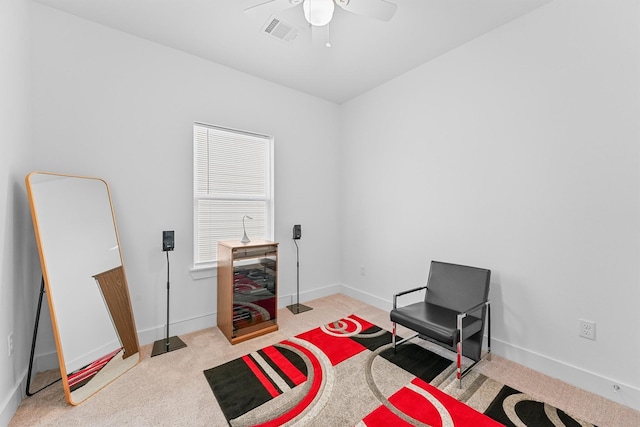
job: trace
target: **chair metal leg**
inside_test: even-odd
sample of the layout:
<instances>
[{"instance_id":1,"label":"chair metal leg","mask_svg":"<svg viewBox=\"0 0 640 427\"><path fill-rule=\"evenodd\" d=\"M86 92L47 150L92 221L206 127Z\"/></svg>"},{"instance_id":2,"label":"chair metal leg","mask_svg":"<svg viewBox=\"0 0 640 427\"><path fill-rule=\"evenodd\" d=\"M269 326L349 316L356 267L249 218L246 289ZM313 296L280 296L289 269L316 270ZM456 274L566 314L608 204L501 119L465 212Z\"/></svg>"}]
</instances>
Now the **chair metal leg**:
<instances>
[{"instance_id":1,"label":"chair metal leg","mask_svg":"<svg viewBox=\"0 0 640 427\"><path fill-rule=\"evenodd\" d=\"M458 340L457 347L457 368L456 372L457 378L459 382L459 388L462 389L462 373L461 369L462 347L463 337L462 326L463 320L466 314L459 314L457 317Z\"/></svg>"},{"instance_id":2,"label":"chair metal leg","mask_svg":"<svg viewBox=\"0 0 640 427\"><path fill-rule=\"evenodd\" d=\"M394 353L396 352L396 322L393 322L392 327L392 342Z\"/></svg>"},{"instance_id":3,"label":"chair metal leg","mask_svg":"<svg viewBox=\"0 0 640 427\"><path fill-rule=\"evenodd\" d=\"M487 313L488 319L487 317L488 329L488 339L487 344L488 356L488 360L491 360L491 306L489 300L487 303Z\"/></svg>"},{"instance_id":4,"label":"chair metal leg","mask_svg":"<svg viewBox=\"0 0 640 427\"><path fill-rule=\"evenodd\" d=\"M459 388L462 389L462 385L461 366L462 342L460 340L457 345L457 367L456 371L457 377L459 384Z\"/></svg>"}]
</instances>

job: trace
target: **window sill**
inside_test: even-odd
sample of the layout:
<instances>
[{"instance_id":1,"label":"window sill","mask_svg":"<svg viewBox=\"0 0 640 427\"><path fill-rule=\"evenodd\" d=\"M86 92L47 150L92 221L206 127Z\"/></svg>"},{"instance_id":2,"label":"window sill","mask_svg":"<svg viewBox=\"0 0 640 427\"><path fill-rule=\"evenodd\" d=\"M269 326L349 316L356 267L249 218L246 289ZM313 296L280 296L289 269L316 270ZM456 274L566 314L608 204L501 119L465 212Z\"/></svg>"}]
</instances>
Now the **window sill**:
<instances>
[{"instance_id":1,"label":"window sill","mask_svg":"<svg viewBox=\"0 0 640 427\"><path fill-rule=\"evenodd\" d=\"M217 266L211 265L212 266L198 267L192 267L190 270L190 274L193 280L199 280L208 279L212 278L217 277Z\"/></svg>"}]
</instances>

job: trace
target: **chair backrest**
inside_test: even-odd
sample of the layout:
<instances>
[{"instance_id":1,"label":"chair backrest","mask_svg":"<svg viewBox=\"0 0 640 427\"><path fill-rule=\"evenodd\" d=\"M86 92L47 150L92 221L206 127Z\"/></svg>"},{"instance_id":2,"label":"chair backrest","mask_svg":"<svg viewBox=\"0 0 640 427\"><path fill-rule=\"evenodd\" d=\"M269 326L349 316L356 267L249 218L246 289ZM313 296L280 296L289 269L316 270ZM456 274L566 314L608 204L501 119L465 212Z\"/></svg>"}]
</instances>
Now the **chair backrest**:
<instances>
[{"instance_id":1,"label":"chair backrest","mask_svg":"<svg viewBox=\"0 0 640 427\"><path fill-rule=\"evenodd\" d=\"M429 289L425 297L425 301L429 303L434 304L458 311L463 311L488 300L491 270L454 264L432 261L431 263L427 285Z\"/></svg>"}]
</instances>

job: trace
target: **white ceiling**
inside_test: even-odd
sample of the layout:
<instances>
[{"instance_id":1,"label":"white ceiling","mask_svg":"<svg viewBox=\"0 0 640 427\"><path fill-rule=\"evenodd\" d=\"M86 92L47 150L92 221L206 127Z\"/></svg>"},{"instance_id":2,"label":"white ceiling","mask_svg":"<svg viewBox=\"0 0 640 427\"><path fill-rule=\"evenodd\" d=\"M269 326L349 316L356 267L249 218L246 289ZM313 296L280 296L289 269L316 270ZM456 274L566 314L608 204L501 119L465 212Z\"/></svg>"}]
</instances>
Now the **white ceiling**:
<instances>
[{"instance_id":1,"label":"white ceiling","mask_svg":"<svg viewBox=\"0 0 640 427\"><path fill-rule=\"evenodd\" d=\"M336 8L330 27L332 48L316 47L311 42L311 33L300 6L277 13L275 17L285 22L302 27L302 32L289 45L261 31L271 16L250 16L243 9L266 0L35 0L41 3L133 35L186 52L276 83L337 103L342 103L524 14L552 0L386 0L398 4L396 15L388 22L382 22Z\"/></svg>"}]
</instances>

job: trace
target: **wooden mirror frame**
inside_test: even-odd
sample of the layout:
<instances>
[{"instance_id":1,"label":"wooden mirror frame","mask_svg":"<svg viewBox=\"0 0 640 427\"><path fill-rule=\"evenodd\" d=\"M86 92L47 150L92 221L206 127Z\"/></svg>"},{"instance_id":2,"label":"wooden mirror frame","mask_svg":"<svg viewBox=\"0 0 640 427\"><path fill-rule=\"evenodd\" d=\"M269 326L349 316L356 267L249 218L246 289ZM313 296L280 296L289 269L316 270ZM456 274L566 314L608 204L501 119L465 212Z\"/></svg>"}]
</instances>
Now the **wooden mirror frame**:
<instances>
[{"instance_id":1,"label":"wooden mirror frame","mask_svg":"<svg viewBox=\"0 0 640 427\"><path fill-rule=\"evenodd\" d=\"M81 403L137 364L140 359L139 346L109 187L105 180L97 178L42 172L31 172L25 179L50 312L63 386L68 403L75 405Z\"/></svg>"}]
</instances>

